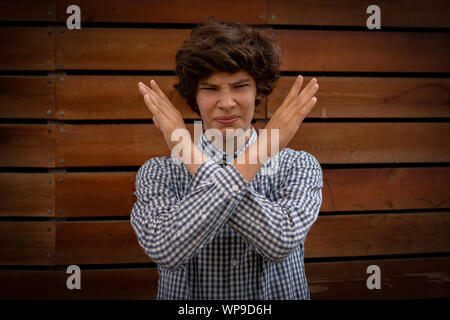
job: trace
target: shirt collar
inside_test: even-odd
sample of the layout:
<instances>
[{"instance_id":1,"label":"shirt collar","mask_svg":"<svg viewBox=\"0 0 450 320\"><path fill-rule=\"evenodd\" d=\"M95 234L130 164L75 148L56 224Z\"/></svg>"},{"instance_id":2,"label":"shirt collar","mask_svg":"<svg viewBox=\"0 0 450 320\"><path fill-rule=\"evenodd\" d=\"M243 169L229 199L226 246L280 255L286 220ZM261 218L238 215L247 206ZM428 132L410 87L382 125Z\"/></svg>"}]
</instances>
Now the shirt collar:
<instances>
[{"instance_id":1,"label":"shirt collar","mask_svg":"<svg viewBox=\"0 0 450 320\"><path fill-rule=\"evenodd\" d=\"M257 139L257 135L256 131L253 126L250 126L250 137L246 143L233 154L227 154L221 149L217 147L206 138L205 131L203 131L198 141L198 147L209 157L218 164L229 164L233 162L233 159L240 155L247 147L254 143Z\"/></svg>"}]
</instances>

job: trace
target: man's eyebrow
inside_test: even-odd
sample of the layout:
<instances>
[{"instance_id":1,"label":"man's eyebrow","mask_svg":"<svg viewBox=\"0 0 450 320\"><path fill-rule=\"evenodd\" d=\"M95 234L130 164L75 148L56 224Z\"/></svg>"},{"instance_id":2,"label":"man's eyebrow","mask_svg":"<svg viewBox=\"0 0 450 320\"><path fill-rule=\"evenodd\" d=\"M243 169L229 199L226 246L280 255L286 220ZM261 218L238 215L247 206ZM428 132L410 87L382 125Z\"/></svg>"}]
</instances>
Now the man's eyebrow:
<instances>
[{"instance_id":1,"label":"man's eyebrow","mask_svg":"<svg viewBox=\"0 0 450 320\"><path fill-rule=\"evenodd\" d=\"M245 79L241 79L233 83L230 84L233 85L234 85L242 83L247 81L251 81L250 80L249 78ZM217 85L216 84L212 84L207 82L201 82L198 84L203 85L215 87L217 87Z\"/></svg>"}]
</instances>

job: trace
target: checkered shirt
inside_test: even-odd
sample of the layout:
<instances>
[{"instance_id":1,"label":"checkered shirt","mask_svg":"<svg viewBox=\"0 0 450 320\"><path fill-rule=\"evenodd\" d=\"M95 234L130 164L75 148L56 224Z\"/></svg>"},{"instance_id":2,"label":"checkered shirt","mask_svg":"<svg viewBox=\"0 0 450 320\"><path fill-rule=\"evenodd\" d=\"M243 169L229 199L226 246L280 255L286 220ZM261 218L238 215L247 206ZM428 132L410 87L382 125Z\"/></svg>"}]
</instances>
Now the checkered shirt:
<instances>
[{"instance_id":1,"label":"checkered shirt","mask_svg":"<svg viewBox=\"0 0 450 320\"><path fill-rule=\"evenodd\" d=\"M258 138L256 131L251 125L251 136L247 143L234 154L227 154L207 140L203 131L198 141L198 146L210 159L202 163L195 174L191 176L186 167L173 156L153 158L144 163L137 172L135 194L137 198L132 210L130 220L140 245L157 265L159 276L157 299L271 299L310 299L309 291L304 267L304 243L308 232L318 216L322 200L323 179L321 166L314 156L304 151L297 151L286 148L264 164L250 184L230 162Z\"/></svg>"}]
</instances>

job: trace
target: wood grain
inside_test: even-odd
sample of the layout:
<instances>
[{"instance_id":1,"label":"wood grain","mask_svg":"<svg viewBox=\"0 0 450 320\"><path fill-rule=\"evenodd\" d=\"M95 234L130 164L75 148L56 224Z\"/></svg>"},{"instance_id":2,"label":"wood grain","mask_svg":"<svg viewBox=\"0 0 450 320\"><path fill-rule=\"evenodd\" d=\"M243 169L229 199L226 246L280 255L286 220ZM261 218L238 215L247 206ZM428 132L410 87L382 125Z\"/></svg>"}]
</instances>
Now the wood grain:
<instances>
[{"instance_id":1,"label":"wood grain","mask_svg":"<svg viewBox=\"0 0 450 320\"><path fill-rule=\"evenodd\" d=\"M0 226L0 265L36 265L49 266L54 265L55 259L54 255L55 251L55 222L35 221L31 222L19 221L1 221Z\"/></svg>"},{"instance_id":2,"label":"wood grain","mask_svg":"<svg viewBox=\"0 0 450 320\"><path fill-rule=\"evenodd\" d=\"M324 186L322 190L323 203L321 207L321 212L332 211L354 211L387 210L430 209L441 209L450 207L450 169L446 167L432 167L428 168L388 168L366 169L337 169L323 170Z\"/></svg>"},{"instance_id":3,"label":"wood grain","mask_svg":"<svg viewBox=\"0 0 450 320\"><path fill-rule=\"evenodd\" d=\"M48 168L55 167L55 135L56 126L52 124L0 124L0 153L3 155L0 158L0 166L11 167L44 167Z\"/></svg>"},{"instance_id":4,"label":"wood grain","mask_svg":"<svg viewBox=\"0 0 450 320\"><path fill-rule=\"evenodd\" d=\"M0 216L27 217L55 217L55 182L54 175L49 173L6 173L0 173L0 208L1 206Z\"/></svg>"},{"instance_id":5,"label":"wood grain","mask_svg":"<svg viewBox=\"0 0 450 320\"><path fill-rule=\"evenodd\" d=\"M5 0L0 0L0 21L56 21L56 0L42 0L38 1L30 0L17 0L13 1Z\"/></svg>"},{"instance_id":6,"label":"wood grain","mask_svg":"<svg viewBox=\"0 0 450 320\"><path fill-rule=\"evenodd\" d=\"M53 76L0 76L0 118L27 118L54 119L56 115L55 90L55 82Z\"/></svg>"},{"instance_id":7,"label":"wood grain","mask_svg":"<svg viewBox=\"0 0 450 320\"><path fill-rule=\"evenodd\" d=\"M82 217L105 216L129 216L136 197L134 194L135 184L135 172L107 172L103 173L97 172L75 173L56 174L56 217Z\"/></svg>"},{"instance_id":8,"label":"wood grain","mask_svg":"<svg viewBox=\"0 0 450 320\"><path fill-rule=\"evenodd\" d=\"M275 25L296 25L319 26L356 26L366 28L366 20L371 14L365 12L370 5L375 4L380 7L381 25L381 30L386 27L449 28L450 14L450 7L448 1L442 0L433 0L425 2L419 1L402 0L398 1L380 0L376 2L364 0L339 1L325 0L310 1L306 0L268 0L268 18L267 23Z\"/></svg>"},{"instance_id":9,"label":"wood grain","mask_svg":"<svg viewBox=\"0 0 450 320\"><path fill-rule=\"evenodd\" d=\"M52 300L56 298L55 289L55 270L36 270L20 269L16 270L12 269L4 269L0 271L0 299L5 300Z\"/></svg>"},{"instance_id":10,"label":"wood grain","mask_svg":"<svg viewBox=\"0 0 450 320\"><path fill-rule=\"evenodd\" d=\"M87 222L56 222L56 265L83 264L103 264L126 263L136 263L134 262L147 263L152 262L148 256L139 245L135 234L129 221L91 221Z\"/></svg>"},{"instance_id":11,"label":"wood grain","mask_svg":"<svg viewBox=\"0 0 450 320\"><path fill-rule=\"evenodd\" d=\"M311 299L316 300L326 299L331 300L370 300L381 299L385 300L400 299L424 299L448 297L450 290L450 279L449 275L450 265L450 257L433 257L427 258L385 259L311 263L305 263L305 268L311 295ZM371 273L366 273L367 267L371 265L376 265L380 267L381 289L368 290L366 282Z\"/></svg>"},{"instance_id":12,"label":"wood grain","mask_svg":"<svg viewBox=\"0 0 450 320\"><path fill-rule=\"evenodd\" d=\"M445 33L399 32L339 31L317 30L295 30L277 29L273 31L280 44L283 55L281 67L282 71L299 71L322 72L326 71L345 72L450 72L450 63L446 53L450 50L450 39Z\"/></svg>"},{"instance_id":13,"label":"wood grain","mask_svg":"<svg viewBox=\"0 0 450 320\"><path fill-rule=\"evenodd\" d=\"M238 21L250 24L260 24L266 22L267 1L251 0L246 1L244 7L242 2L238 0L230 0L226 2L202 0L187 0L182 1L176 0L155 1L137 0L133 1L133 6L125 0L117 0L113 2L105 2L82 0L76 2L82 9L83 13L81 17L82 21L97 22L125 22L158 23L194 23L207 22L210 16L217 20L232 21ZM69 0L58 1L58 21L65 21L67 16L66 11L67 6L74 3Z\"/></svg>"},{"instance_id":14,"label":"wood grain","mask_svg":"<svg viewBox=\"0 0 450 320\"><path fill-rule=\"evenodd\" d=\"M450 251L450 212L427 212L422 213L382 214L374 214L327 216L319 217L309 232L305 247L305 257L312 257L370 256L375 255L410 254L446 252Z\"/></svg>"},{"instance_id":15,"label":"wood grain","mask_svg":"<svg viewBox=\"0 0 450 320\"><path fill-rule=\"evenodd\" d=\"M308 30L297 30L278 29L271 31L280 44L283 54L281 71L300 71L373 72L450 72L450 65L446 56L450 46L450 39L443 33L417 32L383 32ZM117 28L86 28L67 33L62 27L57 30L57 43L56 54L58 68L93 70L173 70L175 66L175 57L177 49L189 35L189 29L151 29L135 28L131 29Z\"/></svg>"},{"instance_id":16,"label":"wood grain","mask_svg":"<svg viewBox=\"0 0 450 320\"><path fill-rule=\"evenodd\" d=\"M175 54L178 48L189 35L190 31L186 29L155 29L135 28L131 29L117 28L84 28L69 31L65 28L59 27L57 31L56 44L56 59L58 68L65 69L106 70L172 70L175 62Z\"/></svg>"},{"instance_id":17,"label":"wood grain","mask_svg":"<svg viewBox=\"0 0 450 320\"><path fill-rule=\"evenodd\" d=\"M377 118L450 118L450 80L446 78L417 78L359 77L315 77L319 85L319 90L315 96L319 100L307 117L312 118L328 119L335 118L360 118L364 119ZM281 105L291 89L296 77L281 77L274 91L268 98L268 117L271 118L276 109ZM304 77L302 88L306 87L313 76Z\"/></svg>"},{"instance_id":18,"label":"wood grain","mask_svg":"<svg viewBox=\"0 0 450 320\"><path fill-rule=\"evenodd\" d=\"M156 268L135 268L113 269L85 269L81 268L82 290L71 290L67 289L66 282L69 275L62 271L57 271L56 292L56 299L67 300L77 299L94 300L153 300L156 298L159 274Z\"/></svg>"},{"instance_id":19,"label":"wood grain","mask_svg":"<svg viewBox=\"0 0 450 320\"><path fill-rule=\"evenodd\" d=\"M55 27L0 27L0 70L55 70Z\"/></svg>"}]
</instances>

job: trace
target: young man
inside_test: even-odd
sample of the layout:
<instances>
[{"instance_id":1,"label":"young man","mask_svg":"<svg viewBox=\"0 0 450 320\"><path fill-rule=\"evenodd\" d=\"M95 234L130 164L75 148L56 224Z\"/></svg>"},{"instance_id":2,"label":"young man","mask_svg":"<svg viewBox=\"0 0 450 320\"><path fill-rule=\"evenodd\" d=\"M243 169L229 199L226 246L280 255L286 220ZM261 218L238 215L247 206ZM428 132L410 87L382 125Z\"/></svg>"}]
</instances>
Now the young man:
<instances>
[{"instance_id":1,"label":"young man","mask_svg":"<svg viewBox=\"0 0 450 320\"><path fill-rule=\"evenodd\" d=\"M176 71L180 82L174 86L193 109L200 114L205 129L196 145L191 139L180 112L174 107L154 81L147 86L139 82L139 88L158 128L162 131L170 150L180 143L193 152L187 157L174 156L184 163L178 164L170 157L151 158L139 170L136 177L136 201L131 214L131 222L141 246L158 266L159 280L157 299L310 299L304 268L304 244L307 233L318 216L322 200L322 170L317 160L309 153L285 148L317 101L314 96L318 89L317 80L313 79L301 90L303 78L299 75L285 99L266 126L267 134L258 136L251 124L255 108L272 90L279 77L280 51L275 40L263 31L241 24L214 22L197 26L178 51L176 58ZM209 140L207 132L213 130L222 134L223 142ZM279 150L273 151L270 138L277 129ZM263 169L275 161L278 169L272 174L262 174ZM187 133L182 142L171 140L172 134L181 131ZM269 160L260 158L261 150L269 154ZM235 143L233 149L224 148L231 139ZM233 129L241 135L245 133L244 140L231 133Z\"/></svg>"}]
</instances>

